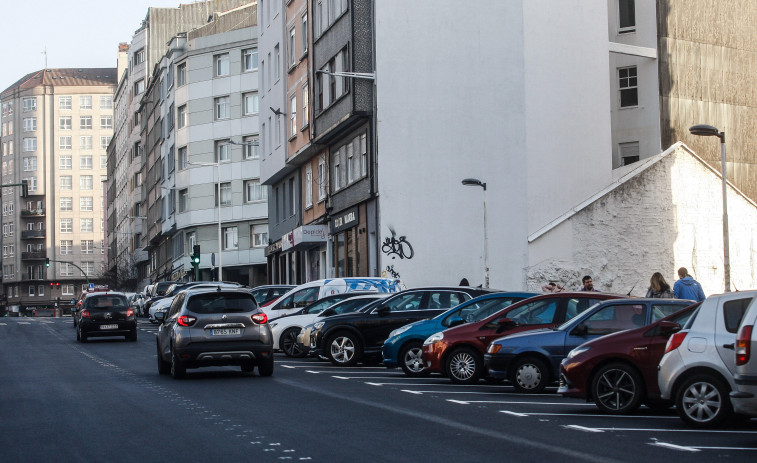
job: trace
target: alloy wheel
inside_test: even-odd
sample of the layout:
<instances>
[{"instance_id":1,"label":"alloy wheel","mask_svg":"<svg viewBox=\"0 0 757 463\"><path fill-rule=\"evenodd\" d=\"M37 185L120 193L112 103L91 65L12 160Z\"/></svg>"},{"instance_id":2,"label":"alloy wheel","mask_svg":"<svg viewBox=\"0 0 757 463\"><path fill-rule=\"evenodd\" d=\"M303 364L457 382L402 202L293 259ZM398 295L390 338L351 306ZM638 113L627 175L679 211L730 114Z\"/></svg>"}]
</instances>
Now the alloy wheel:
<instances>
[{"instance_id":1,"label":"alloy wheel","mask_svg":"<svg viewBox=\"0 0 757 463\"><path fill-rule=\"evenodd\" d=\"M403 363L406 367L411 373L416 374L421 373L424 369L424 365L422 359L422 346L413 346L405 351L402 360Z\"/></svg>"},{"instance_id":2,"label":"alloy wheel","mask_svg":"<svg viewBox=\"0 0 757 463\"><path fill-rule=\"evenodd\" d=\"M693 421L703 423L709 422L715 418L723 406L723 398L717 388L712 383L699 381L692 384L685 389L682 399L682 411Z\"/></svg>"},{"instance_id":3,"label":"alloy wheel","mask_svg":"<svg viewBox=\"0 0 757 463\"><path fill-rule=\"evenodd\" d=\"M344 336L337 336L331 343L330 347L331 357L337 362L341 364L347 364L354 358L355 352L355 346L351 338Z\"/></svg>"},{"instance_id":4,"label":"alloy wheel","mask_svg":"<svg viewBox=\"0 0 757 463\"><path fill-rule=\"evenodd\" d=\"M614 411L619 411L629 407L629 405L635 401L638 394L638 386L632 377L625 371L621 369L610 369L601 374L596 385L596 399L604 408Z\"/></svg>"},{"instance_id":5,"label":"alloy wheel","mask_svg":"<svg viewBox=\"0 0 757 463\"><path fill-rule=\"evenodd\" d=\"M466 351L462 351L453 355L449 364L449 374L455 379L461 382L468 382L473 379L477 369L476 360L473 355Z\"/></svg>"}]
</instances>

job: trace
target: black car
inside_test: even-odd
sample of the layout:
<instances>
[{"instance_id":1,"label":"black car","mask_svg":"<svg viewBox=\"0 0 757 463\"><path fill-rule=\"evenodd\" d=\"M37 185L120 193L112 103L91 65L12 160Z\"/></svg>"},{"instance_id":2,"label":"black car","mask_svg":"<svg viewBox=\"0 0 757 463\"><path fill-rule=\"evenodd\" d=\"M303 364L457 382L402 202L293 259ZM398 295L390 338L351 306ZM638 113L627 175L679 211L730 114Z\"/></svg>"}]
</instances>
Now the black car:
<instances>
[{"instance_id":1,"label":"black car","mask_svg":"<svg viewBox=\"0 0 757 463\"><path fill-rule=\"evenodd\" d=\"M137 323L135 311L131 308L125 295L121 293L96 293L86 298L76 314L77 320L76 332L78 341L84 343L91 337L123 336L129 341L137 341Z\"/></svg>"},{"instance_id":2,"label":"black car","mask_svg":"<svg viewBox=\"0 0 757 463\"><path fill-rule=\"evenodd\" d=\"M383 343L394 329L416 321L433 317L472 298L493 291L487 289L453 286L455 287L429 287L406 290L392 295L374 303L359 312L350 313L332 316L316 323L311 336L311 352L315 355L327 357L335 366L351 366L364 359L380 360Z\"/></svg>"}]
</instances>

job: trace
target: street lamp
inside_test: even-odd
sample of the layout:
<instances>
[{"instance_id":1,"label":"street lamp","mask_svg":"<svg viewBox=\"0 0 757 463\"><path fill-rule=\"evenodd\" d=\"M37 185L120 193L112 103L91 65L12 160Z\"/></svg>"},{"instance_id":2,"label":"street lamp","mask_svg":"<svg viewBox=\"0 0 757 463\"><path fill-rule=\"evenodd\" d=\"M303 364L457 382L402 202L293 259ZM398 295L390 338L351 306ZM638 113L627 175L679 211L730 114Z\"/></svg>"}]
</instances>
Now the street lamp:
<instances>
[{"instance_id":1,"label":"street lamp","mask_svg":"<svg viewBox=\"0 0 757 463\"><path fill-rule=\"evenodd\" d=\"M466 186L478 186L483 188L483 204L484 226L484 288L489 288L489 268L488 245L488 231L487 218L486 195L486 183L474 178L462 179L462 184Z\"/></svg>"},{"instance_id":2,"label":"street lamp","mask_svg":"<svg viewBox=\"0 0 757 463\"><path fill-rule=\"evenodd\" d=\"M730 268L729 245L728 219L727 208L727 176L726 155L725 132L719 131L716 127L702 124L692 126L689 130L692 135L701 136L715 136L719 138L721 143L721 166L722 188L723 216L723 234L724 256L724 270L725 292L730 292Z\"/></svg>"}]
</instances>

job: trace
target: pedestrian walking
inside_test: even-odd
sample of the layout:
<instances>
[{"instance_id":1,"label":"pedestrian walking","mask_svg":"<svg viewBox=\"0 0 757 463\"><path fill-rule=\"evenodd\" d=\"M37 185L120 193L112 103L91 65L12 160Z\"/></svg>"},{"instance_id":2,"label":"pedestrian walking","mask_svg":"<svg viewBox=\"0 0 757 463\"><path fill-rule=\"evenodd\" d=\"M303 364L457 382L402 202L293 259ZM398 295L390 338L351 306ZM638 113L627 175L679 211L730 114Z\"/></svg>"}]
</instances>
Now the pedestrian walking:
<instances>
[{"instance_id":1,"label":"pedestrian walking","mask_svg":"<svg viewBox=\"0 0 757 463\"><path fill-rule=\"evenodd\" d=\"M674 292L675 298L682 299L687 299L699 301L703 301L705 298L701 285L688 274L688 270L684 267L680 267L678 271L679 280L674 283Z\"/></svg>"},{"instance_id":2,"label":"pedestrian walking","mask_svg":"<svg viewBox=\"0 0 757 463\"><path fill-rule=\"evenodd\" d=\"M652 276L650 280L650 286L646 294L646 298L675 298L675 295L668 283L665 280L663 276L660 272L655 272Z\"/></svg>"},{"instance_id":3,"label":"pedestrian walking","mask_svg":"<svg viewBox=\"0 0 757 463\"><path fill-rule=\"evenodd\" d=\"M583 286L582 287L579 291L593 292L597 292L599 291L595 289L593 285L593 280L591 276L587 275L582 278L582 282Z\"/></svg>"}]
</instances>

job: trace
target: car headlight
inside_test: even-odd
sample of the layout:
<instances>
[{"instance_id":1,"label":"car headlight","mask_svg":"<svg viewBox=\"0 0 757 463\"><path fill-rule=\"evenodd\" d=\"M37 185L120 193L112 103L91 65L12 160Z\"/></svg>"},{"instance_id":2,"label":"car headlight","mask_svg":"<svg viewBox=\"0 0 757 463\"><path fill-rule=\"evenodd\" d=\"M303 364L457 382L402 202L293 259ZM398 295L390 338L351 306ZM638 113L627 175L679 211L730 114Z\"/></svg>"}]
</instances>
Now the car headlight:
<instances>
[{"instance_id":1,"label":"car headlight","mask_svg":"<svg viewBox=\"0 0 757 463\"><path fill-rule=\"evenodd\" d=\"M325 322L318 322L314 324L313 327L314 330L318 330L322 328L324 326Z\"/></svg>"},{"instance_id":2,"label":"car headlight","mask_svg":"<svg viewBox=\"0 0 757 463\"><path fill-rule=\"evenodd\" d=\"M567 358L567 359L571 359L576 356L581 354L587 351L592 347L588 346L580 346L578 347L573 349L568 353Z\"/></svg>"},{"instance_id":3,"label":"car headlight","mask_svg":"<svg viewBox=\"0 0 757 463\"><path fill-rule=\"evenodd\" d=\"M407 331L411 328L411 325L406 325L404 326L394 330L389 334L389 338L392 338L401 334Z\"/></svg>"},{"instance_id":4,"label":"car headlight","mask_svg":"<svg viewBox=\"0 0 757 463\"><path fill-rule=\"evenodd\" d=\"M443 332L438 332L430 336L424 341L424 345L428 345L439 342L440 341L444 338Z\"/></svg>"}]
</instances>

